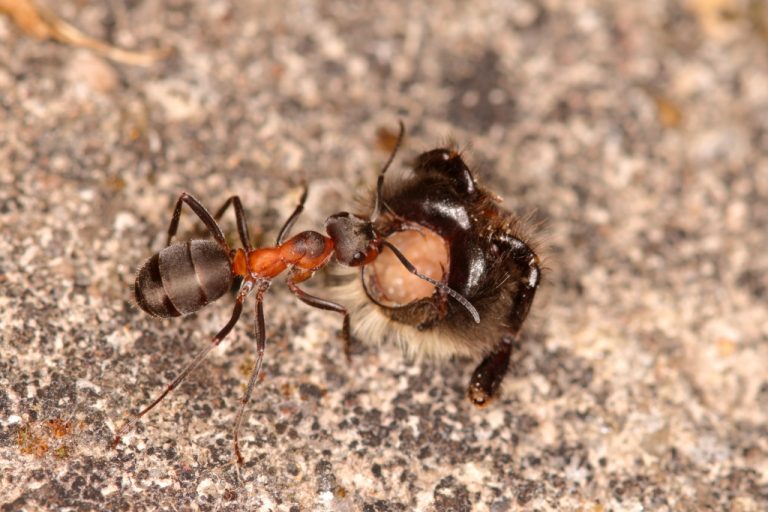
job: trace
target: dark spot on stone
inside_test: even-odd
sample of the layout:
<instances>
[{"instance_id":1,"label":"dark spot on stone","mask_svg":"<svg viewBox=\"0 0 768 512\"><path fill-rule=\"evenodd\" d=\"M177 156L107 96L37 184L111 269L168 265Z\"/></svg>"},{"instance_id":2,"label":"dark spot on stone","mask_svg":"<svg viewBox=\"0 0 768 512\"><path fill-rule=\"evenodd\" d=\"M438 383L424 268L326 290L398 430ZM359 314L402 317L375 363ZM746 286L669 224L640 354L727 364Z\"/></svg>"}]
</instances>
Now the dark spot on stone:
<instances>
[{"instance_id":1,"label":"dark spot on stone","mask_svg":"<svg viewBox=\"0 0 768 512\"><path fill-rule=\"evenodd\" d=\"M293 463L289 463L286 467L286 471L293 476L297 476L300 472L300 468L295 464Z\"/></svg>"},{"instance_id":2,"label":"dark spot on stone","mask_svg":"<svg viewBox=\"0 0 768 512\"><path fill-rule=\"evenodd\" d=\"M433 496L434 498L434 506L437 510L445 512L467 512L471 511L471 503L468 490L464 485L460 483L451 475L442 479L435 488Z\"/></svg>"},{"instance_id":3,"label":"dark spot on stone","mask_svg":"<svg viewBox=\"0 0 768 512\"><path fill-rule=\"evenodd\" d=\"M362 510L366 512L389 512L402 511L406 510L406 506L398 502L390 502L383 500L379 500L372 503L367 503L364 505Z\"/></svg>"},{"instance_id":4,"label":"dark spot on stone","mask_svg":"<svg viewBox=\"0 0 768 512\"><path fill-rule=\"evenodd\" d=\"M328 492L332 492L336 487L336 478L333 472L333 467L330 461L324 459L319 461L315 467L315 474L317 478L317 493Z\"/></svg>"},{"instance_id":5,"label":"dark spot on stone","mask_svg":"<svg viewBox=\"0 0 768 512\"><path fill-rule=\"evenodd\" d=\"M491 504L490 511L493 512L508 512L511 508L511 501L507 498L503 498Z\"/></svg>"},{"instance_id":6,"label":"dark spot on stone","mask_svg":"<svg viewBox=\"0 0 768 512\"><path fill-rule=\"evenodd\" d=\"M445 68L444 82L455 92L448 106L447 114L452 123L465 129L484 132L491 128L495 123L508 124L514 121L516 109L514 98L506 96L507 91L511 90L510 84L507 83L505 73L501 70L498 55L492 51L487 51L477 58L456 59L453 66ZM492 101L491 97L497 94L501 95L499 103Z\"/></svg>"},{"instance_id":7,"label":"dark spot on stone","mask_svg":"<svg viewBox=\"0 0 768 512\"><path fill-rule=\"evenodd\" d=\"M3 390L0 390L0 415L5 416L9 415L9 400L7 392Z\"/></svg>"},{"instance_id":8,"label":"dark spot on stone","mask_svg":"<svg viewBox=\"0 0 768 512\"><path fill-rule=\"evenodd\" d=\"M524 505L530 501L534 496L539 486L535 481L526 480L521 484L516 487L516 493L517 503L520 505Z\"/></svg>"},{"instance_id":9,"label":"dark spot on stone","mask_svg":"<svg viewBox=\"0 0 768 512\"><path fill-rule=\"evenodd\" d=\"M768 280L766 278L764 273L753 270L746 270L737 278L737 284L749 291L750 294L757 299L764 299L768 294Z\"/></svg>"},{"instance_id":10,"label":"dark spot on stone","mask_svg":"<svg viewBox=\"0 0 768 512\"><path fill-rule=\"evenodd\" d=\"M582 358L565 349L559 349L545 354L536 361L537 369L548 381L551 386L549 393L549 398L557 398L561 396L569 389L574 386L587 388L592 381L594 374L593 367Z\"/></svg>"}]
</instances>

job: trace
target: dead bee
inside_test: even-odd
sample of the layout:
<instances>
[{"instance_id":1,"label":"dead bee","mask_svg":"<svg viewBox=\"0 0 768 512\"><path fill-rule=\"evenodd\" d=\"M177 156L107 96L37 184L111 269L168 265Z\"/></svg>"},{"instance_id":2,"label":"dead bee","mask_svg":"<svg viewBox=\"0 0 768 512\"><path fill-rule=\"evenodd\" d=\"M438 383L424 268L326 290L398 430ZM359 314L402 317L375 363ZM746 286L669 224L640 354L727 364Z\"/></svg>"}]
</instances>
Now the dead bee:
<instances>
[{"instance_id":1,"label":"dead bee","mask_svg":"<svg viewBox=\"0 0 768 512\"><path fill-rule=\"evenodd\" d=\"M468 387L468 398L475 406L485 406L497 393L509 366L513 345L530 310L541 276L539 256L532 250L521 221L499 205L499 198L480 186L458 151L450 148L438 148L417 156L411 173L393 178L385 186L380 178L371 216L374 230L385 240L396 246L419 271L462 295L479 311L481 323L468 322L455 301L450 301L443 290L406 272L393 253L384 252L375 260L361 268L357 278L339 287L336 294L340 299L347 297L355 337L362 340L396 339L409 354L431 357L483 357L473 374Z\"/></svg>"}]
</instances>

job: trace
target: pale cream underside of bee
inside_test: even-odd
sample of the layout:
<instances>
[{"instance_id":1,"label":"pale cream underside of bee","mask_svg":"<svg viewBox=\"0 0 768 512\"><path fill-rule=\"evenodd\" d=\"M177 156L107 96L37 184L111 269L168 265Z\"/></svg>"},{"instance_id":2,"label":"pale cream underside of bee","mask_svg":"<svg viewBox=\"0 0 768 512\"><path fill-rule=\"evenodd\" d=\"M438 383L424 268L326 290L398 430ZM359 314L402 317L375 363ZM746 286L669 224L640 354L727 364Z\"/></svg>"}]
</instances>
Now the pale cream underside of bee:
<instances>
[{"instance_id":1,"label":"pale cream underside of bee","mask_svg":"<svg viewBox=\"0 0 768 512\"><path fill-rule=\"evenodd\" d=\"M351 317L351 328L354 337L364 343L371 345L379 345L384 342L395 343L401 347L406 357L413 360L430 359L443 360L453 357L473 357L478 355L476 350L446 329L437 328L420 330L412 326L391 320L386 314L382 312L380 307L371 301L364 289L359 270L346 268L341 272L335 271L349 279L348 283L331 288L335 299L349 309Z\"/></svg>"}]
</instances>

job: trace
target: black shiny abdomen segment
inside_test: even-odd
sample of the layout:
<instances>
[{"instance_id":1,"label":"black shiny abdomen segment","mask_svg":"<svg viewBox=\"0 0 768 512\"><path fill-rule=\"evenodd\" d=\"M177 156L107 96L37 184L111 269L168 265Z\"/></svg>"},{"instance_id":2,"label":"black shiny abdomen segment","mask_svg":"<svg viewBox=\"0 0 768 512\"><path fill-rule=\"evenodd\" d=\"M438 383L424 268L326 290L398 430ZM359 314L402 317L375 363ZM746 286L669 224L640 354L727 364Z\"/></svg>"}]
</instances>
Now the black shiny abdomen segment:
<instances>
[{"instance_id":1,"label":"black shiny abdomen segment","mask_svg":"<svg viewBox=\"0 0 768 512\"><path fill-rule=\"evenodd\" d=\"M171 302L163 287L159 267L159 254L155 254L145 262L145 263L139 270L136 277L134 289L137 305L146 312L154 316L163 317L173 317L181 314L174 306Z\"/></svg>"},{"instance_id":2,"label":"black shiny abdomen segment","mask_svg":"<svg viewBox=\"0 0 768 512\"><path fill-rule=\"evenodd\" d=\"M194 240L169 246L148 260L138 273L135 284L135 294L138 306L151 315L162 317L171 317L194 312L220 297L228 290L232 282L231 264L227 253L213 240Z\"/></svg>"},{"instance_id":3,"label":"black shiny abdomen segment","mask_svg":"<svg viewBox=\"0 0 768 512\"><path fill-rule=\"evenodd\" d=\"M230 258L224 249L216 242L212 240L192 240L191 245L191 254L198 280L209 302L214 301L223 295L231 288L233 279Z\"/></svg>"},{"instance_id":4,"label":"black shiny abdomen segment","mask_svg":"<svg viewBox=\"0 0 768 512\"><path fill-rule=\"evenodd\" d=\"M169 245L159 253L159 267L164 288L175 308L182 314L187 314L196 311L209 302L198 280L191 254L190 242Z\"/></svg>"}]
</instances>

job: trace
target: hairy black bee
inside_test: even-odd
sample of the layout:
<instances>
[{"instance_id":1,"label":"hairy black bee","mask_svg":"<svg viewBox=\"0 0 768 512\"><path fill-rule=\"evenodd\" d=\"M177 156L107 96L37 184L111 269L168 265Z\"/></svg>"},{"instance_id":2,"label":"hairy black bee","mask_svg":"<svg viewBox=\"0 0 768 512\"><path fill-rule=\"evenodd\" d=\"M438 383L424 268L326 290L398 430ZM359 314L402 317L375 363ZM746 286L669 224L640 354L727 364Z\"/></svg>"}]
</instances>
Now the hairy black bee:
<instances>
[{"instance_id":1,"label":"hairy black bee","mask_svg":"<svg viewBox=\"0 0 768 512\"><path fill-rule=\"evenodd\" d=\"M499 205L500 199L479 185L459 152L451 148L438 148L417 156L411 171L378 186L374 209L379 215L360 214L372 218L374 230L383 238L398 248L419 271L446 286L442 289L405 271L393 253L384 250L375 261L362 267L357 278L340 287L337 295L347 300L356 339L373 341L394 338L408 354L438 358L455 356L482 357L470 380L467 396L475 406L485 406L496 396L508 368L515 341L530 310L541 276L540 260L532 248L520 219ZM480 316L480 323L469 322L457 301L448 300L447 287L462 295L476 308Z\"/></svg>"}]
</instances>

